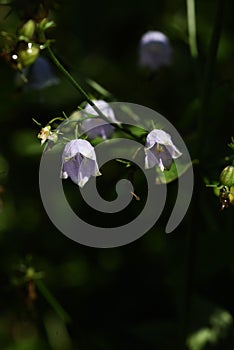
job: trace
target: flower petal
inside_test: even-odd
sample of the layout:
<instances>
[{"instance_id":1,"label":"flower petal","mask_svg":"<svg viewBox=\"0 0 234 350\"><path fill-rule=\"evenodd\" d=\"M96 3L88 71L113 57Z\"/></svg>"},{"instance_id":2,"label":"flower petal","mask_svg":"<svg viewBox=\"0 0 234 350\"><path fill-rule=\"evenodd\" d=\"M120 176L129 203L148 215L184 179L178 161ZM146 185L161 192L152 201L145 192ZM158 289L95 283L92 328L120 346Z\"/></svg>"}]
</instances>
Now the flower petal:
<instances>
[{"instance_id":1,"label":"flower petal","mask_svg":"<svg viewBox=\"0 0 234 350\"><path fill-rule=\"evenodd\" d=\"M83 187L87 182L91 176L96 176L94 177L101 175L101 174L99 171L96 161L90 159L86 159L84 158L81 164L78 175L78 185L81 187Z\"/></svg>"},{"instance_id":2,"label":"flower petal","mask_svg":"<svg viewBox=\"0 0 234 350\"><path fill-rule=\"evenodd\" d=\"M149 169L154 167L155 165L159 165L159 164L158 160L156 156L151 150L147 149L145 149L145 169Z\"/></svg>"},{"instance_id":3,"label":"flower petal","mask_svg":"<svg viewBox=\"0 0 234 350\"><path fill-rule=\"evenodd\" d=\"M115 115L113 110L106 101L102 100L95 100L94 102L95 104L105 116L109 119L111 123L120 123L116 120ZM92 115L97 116L98 116L98 114L93 108L91 105L87 104L85 108L84 109L85 112Z\"/></svg>"},{"instance_id":4,"label":"flower petal","mask_svg":"<svg viewBox=\"0 0 234 350\"><path fill-rule=\"evenodd\" d=\"M88 141L80 139L75 139L66 144L62 156L61 178L65 179L70 177L72 181L81 187L85 185L91 176L96 176L101 175L98 168L95 151L92 145Z\"/></svg>"},{"instance_id":5,"label":"flower petal","mask_svg":"<svg viewBox=\"0 0 234 350\"><path fill-rule=\"evenodd\" d=\"M104 140L112 136L113 133L115 128L111 125L107 123L100 118L89 118L91 119L87 119L82 122L82 128L87 135L90 139L97 138L95 137L101 136Z\"/></svg>"},{"instance_id":6,"label":"flower petal","mask_svg":"<svg viewBox=\"0 0 234 350\"><path fill-rule=\"evenodd\" d=\"M140 44L139 55L140 55L139 59L140 65L148 67L153 70L157 69L164 65L168 65L171 63L172 49L169 41L166 35L160 32L156 31L149 31L144 34L141 39Z\"/></svg>"},{"instance_id":7,"label":"flower petal","mask_svg":"<svg viewBox=\"0 0 234 350\"><path fill-rule=\"evenodd\" d=\"M164 131L160 129L154 129L147 135L146 142L146 147L149 148L153 147L156 143L163 145L172 145L171 136L167 133Z\"/></svg>"},{"instance_id":8,"label":"flower petal","mask_svg":"<svg viewBox=\"0 0 234 350\"><path fill-rule=\"evenodd\" d=\"M182 154L173 143L169 134L162 130L158 129L154 129L147 135L146 142L146 148L150 149L150 148L154 147L155 144L163 145L166 146L166 147L170 154L173 159L175 159L181 156Z\"/></svg>"},{"instance_id":9,"label":"flower petal","mask_svg":"<svg viewBox=\"0 0 234 350\"><path fill-rule=\"evenodd\" d=\"M23 81L19 74L16 78L16 84L23 87L26 90L40 90L50 86L56 85L60 82L59 78L54 75L51 65L47 58L42 56L39 56L32 65L23 69L23 72L25 76L28 81L28 83L23 85Z\"/></svg>"},{"instance_id":10,"label":"flower petal","mask_svg":"<svg viewBox=\"0 0 234 350\"><path fill-rule=\"evenodd\" d=\"M64 163L63 170L64 175L65 173L66 178L69 177L70 177L73 182L77 184L78 184L78 177L80 165L80 163L77 158L78 157L73 157L75 158L70 159Z\"/></svg>"},{"instance_id":11,"label":"flower petal","mask_svg":"<svg viewBox=\"0 0 234 350\"><path fill-rule=\"evenodd\" d=\"M105 121L100 118L91 118L83 121L81 125L82 130L87 134L90 139L96 138L96 137L100 136L104 139L111 137L114 131L114 127ZM114 123L119 124L115 117L114 112L107 102L103 100L97 100L96 99L95 104L111 123ZM88 104L87 104L84 110L84 115L90 114L94 116L98 116L98 114L93 108L93 107Z\"/></svg>"},{"instance_id":12,"label":"flower petal","mask_svg":"<svg viewBox=\"0 0 234 350\"><path fill-rule=\"evenodd\" d=\"M170 169L172 163L172 159L175 159L181 156L182 154L173 143L169 134L162 130L158 129L154 129L147 135L145 149L145 168L148 169L158 165L162 171Z\"/></svg>"},{"instance_id":13,"label":"flower petal","mask_svg":"<svg viewBox=\"0 0 234 350\"><path fill-rule=\"evenodd\" d=\"M62 161L75 157L77 154L78 153L82 154L85 157L96 160L96 157L95 152L93 147L87 140L79 139L75 139L67 143L64 149L62 156Z\"/></svg>"}]
</instances>

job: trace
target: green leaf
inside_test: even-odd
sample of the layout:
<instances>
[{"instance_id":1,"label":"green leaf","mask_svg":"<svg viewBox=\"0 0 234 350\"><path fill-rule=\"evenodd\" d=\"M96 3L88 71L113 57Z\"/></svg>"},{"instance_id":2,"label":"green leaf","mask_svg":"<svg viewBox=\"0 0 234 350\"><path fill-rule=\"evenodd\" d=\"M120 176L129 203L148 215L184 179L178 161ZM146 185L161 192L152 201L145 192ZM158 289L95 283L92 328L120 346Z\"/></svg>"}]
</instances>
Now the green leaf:
<instances>
[{"instance_id":1,"label":"green leaf","mask_svg":"<svg viewBox=\"0 0 234 350\"><path fill-rule=\"evenodd\" d=\"M183 163L179 160L177 160L175 164L174 160L173 162L170 169L171 170L165 170L163 173L158 167L156 170L156 174L155 183L158 184L166 184L171 182L175 180L182 175L193 165L191 164L197 161L193 161L192 163Z\"/></svg>"}]
</instances>

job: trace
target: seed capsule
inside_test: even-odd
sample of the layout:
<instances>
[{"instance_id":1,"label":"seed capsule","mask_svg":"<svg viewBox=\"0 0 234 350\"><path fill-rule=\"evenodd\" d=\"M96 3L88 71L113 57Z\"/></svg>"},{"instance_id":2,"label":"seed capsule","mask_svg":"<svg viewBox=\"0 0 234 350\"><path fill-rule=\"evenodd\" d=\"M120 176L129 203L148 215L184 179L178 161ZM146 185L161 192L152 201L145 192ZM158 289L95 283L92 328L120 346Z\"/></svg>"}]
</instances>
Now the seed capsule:
<instances>
[{"instance_id":1,"label":"seed capsule","mask_svg":"<svg viewBox=\"0 0 234 350\"><path fill-rule=\"evenodd\" d=\"M20 70L21 66L23 68L30 65L35 62L36 59L38 58L40 49L39 48L38 46L32 43L27 43L27 46L25 50L20 50L18 53L18 65Z\"/></svg>"},{"instance_id":2,"label":"seed capsule","mask_svg":"<svg viewBox=\"0 0 234 350\"><path fill-rule=\"evenodd\" d=\"M221 173L220 176L220 181L222 185L230 187L233 185L234 185L234 166L230 165L226 167L225 167Z\"/></svg>"}]
</instances>

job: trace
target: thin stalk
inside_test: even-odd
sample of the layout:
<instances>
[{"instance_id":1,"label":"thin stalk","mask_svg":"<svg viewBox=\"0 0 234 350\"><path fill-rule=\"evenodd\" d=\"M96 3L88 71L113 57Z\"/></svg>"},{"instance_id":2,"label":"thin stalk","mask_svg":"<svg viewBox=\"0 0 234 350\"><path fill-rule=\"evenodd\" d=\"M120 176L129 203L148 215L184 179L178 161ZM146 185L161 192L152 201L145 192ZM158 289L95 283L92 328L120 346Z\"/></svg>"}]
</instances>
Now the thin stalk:
<instances>
[{"instance_id":1,"label":"thin stalk","mask_svg":"<svg viewBox=\"0 0 234 350\"><path fill-rule=\"evenodd\" d=\"M216 60L220 38L224 14L225 0L216 0L216 10L212 32L207 58L205 69L205 75L203 84L203 88L201 100L201 108L198 123L197 154L201 153L201 157L204 157L204 149L202 153L200 150L205 141L205 133L210 127L211 122L209 115L209 108L212 89L213 78ZM197 228L192 225L197 216L197 213L193 205L189 216L188 217L188 221L187 238L185 252L185 267L184 296L182 328L180 349L186 349L186 341L190 327L191 308L191 304L194 287L194 272L196 264L196 256L198 255L197 232ZM201 195L203 190L200 186L204 186L201 179L198 179L197 188L195 193L194 202L199 202L201 199ZM188 4L194 1L187 0L187 4ZM200 176L197 172L197 178Z\"/></svg>"},{"instance_id":2,"label":"thin stalk","mask_svg":"<svg viewBox=\"0 0 234 350\"><path fill-rule=\"evenodd\" d=\"M187 16L188 30L189 44L191 56L194 58L197 58L198 54L197 44L196 35L196 23L195 4L195 0L186 0L187 8Z\"/></svg>"},{"instance_id":3,"label":"thin stalk","mask_svg":"<svg viewBox=\"0 0 234 350\"><path fill-rule=\"evenodd\" d=\"M79 84L65 68L60 62L55 55L53 51L49 45L47 48L47 50L49 55L52 60L57 67L61 72L67 79L76 89L92 107L98 114L100 116L105 118L105 120L107 119L95 104L90 98L88 95Z\"/></svg>"},{"instance_id":4,"label":"thin stalk","mask_svg":"<svg viewBox=\"0 0 234 350\"><path fill-rule=\"evenodd\" d=\"M205 133L206 128L209 127L210 118L209 117L209 108L210 100L212 92L212 88L213 78L216 60L220 38L223 21L224 13L224 9L226 0L217 0L216 12L215 17L213 29L210 42L207 60L205 68L205 74L204 81L203 92L201 100L201 109L199 117L198 126L198 148L204 139Z\"/></svg>"},{"instance_id":5,"label":"thin stalk","mask_svg":"<svg viewBox=\"0 0 234 350\"><path fill-rule=\"evenodd\" d=\"M136 136L129 130L125 129L120 125L122 124L112 123L110 121L90 98L80 85L72 76L60 62L49 45L47 47L48 54L53 62L61 72L67 79L75 88L84 98L92 107L102 119L108 123L113 125L116 128L134 138L136 138Z\"/></svg>"},{"instance_id":6,"label":"thin stalk","mask_svg":"<svg viewBox=\"0 0 234 350\"><path fill-rule=\"evenodd\" d=\"M42 280L38 279L35 279L35 283L38 289L43 296L57 314L64 322L68 323L71 321L70 317L57 300L51 293Z\"/></svg>"}]
</instances>

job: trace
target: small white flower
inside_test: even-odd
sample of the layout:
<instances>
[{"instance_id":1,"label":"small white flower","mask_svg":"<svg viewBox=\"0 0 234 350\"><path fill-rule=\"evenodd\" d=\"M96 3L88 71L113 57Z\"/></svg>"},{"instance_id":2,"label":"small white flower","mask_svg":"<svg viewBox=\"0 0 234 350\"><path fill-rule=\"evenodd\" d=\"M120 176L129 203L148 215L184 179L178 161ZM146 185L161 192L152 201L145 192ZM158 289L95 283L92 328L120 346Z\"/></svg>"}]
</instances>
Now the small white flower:
<instances>
[{"instance_id":1,"label":"small white flower","mask_svg":"<svg viewBox=\"0 0 234 350\"><path fill-rule=\"evenodd\" d=\"M172 49L169 41L166 35L160 32L156 31L148 31L141 37L139 51L139 62L141 66L147 67L153 70L156 70L162 66L166 65L170 65L172 56Z\"/></svg>"},{"instance_id":2,"label":"small white flower","mask_svg":"<svg viewBox=\"0 0 234 350\"><path fill-rule=\"evenodd\" d=\"M51 128L50 126L45 126L47 127L42 128L37 137L40 139L41 139L41 145L43 145L50 137L52 135Z\"/></svg>"},{"instance_id":3,"label":"small white flower","mask_svg":"<svg viewBox=\"0 0 234 350\"><path fill-rule=\"evenodd\" d=\"M67 143L64 149L62 156L62 164L60 177L63 179L70 177L73 182L82 188L87 182L91 176L97 176L101 175L98 168L98 164L97 164L95 151L92 145L88 141L81 139L76 139Z\"/></svg>"},{"instance_id":4,"label":"small white flower","mask_svg":"<svg viewBox=\"0 0 234 350\"><path fill-rule=\"evenodd\" d=\"M145 169L153 168L156 164L160 169L162 171L170 169L171 164L173 159L179 158L182 154L173 143L169 134L162 130L158 129L154 129L147 135L145 149Z\"/></svg>"},{"instance_id":5,"label":"small white flower","mask_svg":"<svg viewBox=\"0 0 234 350\"><path fill-rule=\"evenodd\" d=\"M42 128L38 134L37 138L41 139L41 145L43 145L47 140L51 141L55 143L58 139L58 132L52 132L51 130L51 126L49 125L45 126L47 127Z\"/></svg>"}]
</instances>

